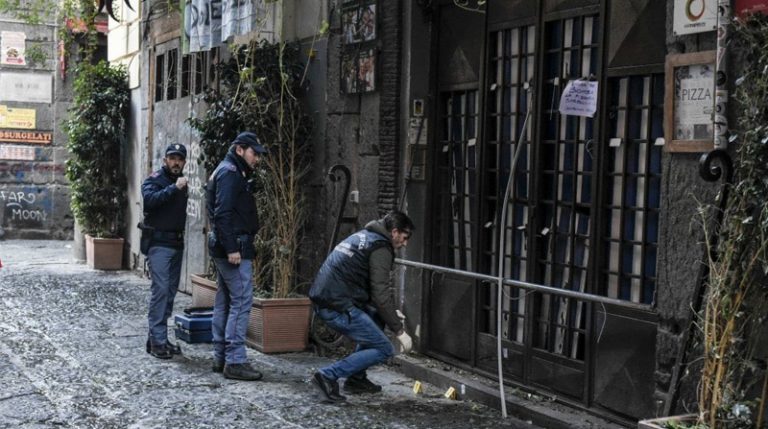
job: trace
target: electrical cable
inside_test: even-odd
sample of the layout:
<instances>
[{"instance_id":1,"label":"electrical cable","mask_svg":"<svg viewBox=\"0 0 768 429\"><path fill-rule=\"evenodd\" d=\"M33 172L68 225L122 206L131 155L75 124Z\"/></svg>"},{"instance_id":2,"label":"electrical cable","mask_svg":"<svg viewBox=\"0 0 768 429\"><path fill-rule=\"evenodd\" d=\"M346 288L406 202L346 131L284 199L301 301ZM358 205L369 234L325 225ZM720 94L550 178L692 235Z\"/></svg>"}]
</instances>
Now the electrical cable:
<instances>
[{"instance_id":1,"label":"electrical cable","mask_svg":"<svg viewBox=\"0 0 768 429\"><path fill-rule=\"evenodd\" d=\"M499 227L499 231L497 293L497 355L499 386L500 399L503 418L507 418L506 400L504 388L502 357L502 317L501 304L503 297L503 271L505 240L506 235L504 232L506 220L507 207L509 202L511 191L513 188L517 163L522 147L526 144L522 140L526 130L532 109L529 101L526 115L509 168L509 176L503 200L502 207L501 216L498 223ZM527 85L527 96L530 97L531 93L531 85Z\"/></svg>"}]
</instances>

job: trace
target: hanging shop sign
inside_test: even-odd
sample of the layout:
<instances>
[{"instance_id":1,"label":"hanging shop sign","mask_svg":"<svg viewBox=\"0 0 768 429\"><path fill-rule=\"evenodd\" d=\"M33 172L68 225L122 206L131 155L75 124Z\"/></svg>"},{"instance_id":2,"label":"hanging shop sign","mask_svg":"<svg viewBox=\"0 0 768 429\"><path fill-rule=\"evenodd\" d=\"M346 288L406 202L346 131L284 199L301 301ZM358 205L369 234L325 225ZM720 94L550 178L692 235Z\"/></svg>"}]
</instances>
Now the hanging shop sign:
<instances>
[{"instance_id":1,"label":"hanging shop sign","mask_svg":"<svg viewBox=\"0 0 768 429\"><path fill-rule=\"evenodd\" d=\"M2 31L0 34L0 64L19 65L26 65L25 56L26 36L24 32L18 32Z\"/></svg>"},{"instance_id":2,"label":"hanging shop sign","mask_svg":"<svg viewBox=\"0 0 768 429\"><path fill-rule=\"evenodd\" d=\"M50 104L52 101L52 76L49 72L45 74L37 73L0 72L0 101L15 101L29 103L46 103Z\"/></svg>"},{"instance_id":3,"label":"hanging shop sign","mask_svg":"<svg viewBox=\"0 0 768 429\"><path fill-rule=\"evenodd\" d=\"M11 130L0 130L0 143L24 143L46 145L52 144L52 132L48 131L33 131Z\"/></svg>"},{"instance_id":4,"label":"hanging shop sign","mask_svg":"<svg viewBox=\"0 0 768 429\"><path fill-rule=\"evenodd\" d=\"M745 18L749 14L753 13L757 13L768 14L768 0L735 0L734 7L737 16L741 19Z\"/></svg>"},{"instance_id":5,"label":"hanging shop sign","mask_svg":"<svg viewBox=\"0 0 768 429\"><path fill-rule=\"evenodd\" d=\"M29 109L11 108L4 105L0 105L0 128L30 129L34 129L36 124L36 109Z\"/></svg>"},{"instance_id":6,"label":"hanging shop sign","mask_svg":"<svg viewBox=\"0 0 768 429\"><path fill-rule=\"evenodd\" d=\"M717 21L717 16L718 0L675 0L674 4L673 25L673 31L675 35L681 35L713 31L716 29Z\"/></svg>"},{"instance_id":7,"label":"hanging shop sign","mask_svg":"<svg viewBox=\"0 0 768 429\"><path fill-rule=\"evenodd\" d=\"M567 84L561 96L559 107L560 113L566 115L593 117L597 108L597 100L598 84L596 81L580 80L570 80Z\"/></svg>"},{"instance_id":8,"label":"hanging shop sign","mask_svg":"<svg viewBox=\"0 0 768 429\"><path fill-rule=\"evenodd\" d=\"M672 152L703 152L711 150L713 146L714 132L715 86L715 71L716 51L708 51L686 54L670 54L666 56L665 73L665 130L666 150Z\"/></svg>"}]
</instances>

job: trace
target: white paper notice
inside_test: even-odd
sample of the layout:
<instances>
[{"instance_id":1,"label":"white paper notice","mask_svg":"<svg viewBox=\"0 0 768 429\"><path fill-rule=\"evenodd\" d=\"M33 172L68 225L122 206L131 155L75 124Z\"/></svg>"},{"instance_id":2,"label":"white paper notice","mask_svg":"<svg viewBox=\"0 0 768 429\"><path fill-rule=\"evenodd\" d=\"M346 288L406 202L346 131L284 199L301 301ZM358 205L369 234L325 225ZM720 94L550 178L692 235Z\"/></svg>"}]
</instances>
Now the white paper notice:
<instances>
[{"instance_id":1,"label":"white paper notice","mask_svg":"<svg viewBox=\"0 0 768 429\"><path fill-rule=\"evenodd\" d=\"M561 114L577 116L582 116L593 117L596 111L597 105L597 93L598 85L597 81L573 80L568 82L562 94L560 101L559 110Z\"/></svg>"}]
</instances>

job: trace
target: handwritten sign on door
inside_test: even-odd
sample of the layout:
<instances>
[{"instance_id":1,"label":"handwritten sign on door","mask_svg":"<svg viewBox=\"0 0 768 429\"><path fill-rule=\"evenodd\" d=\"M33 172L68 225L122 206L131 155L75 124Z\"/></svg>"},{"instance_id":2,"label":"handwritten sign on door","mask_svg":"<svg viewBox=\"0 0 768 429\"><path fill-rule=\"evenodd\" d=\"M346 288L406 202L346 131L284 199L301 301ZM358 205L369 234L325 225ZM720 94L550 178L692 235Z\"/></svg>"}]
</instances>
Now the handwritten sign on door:
<instances>
[{"instance_id":1,"label":"handwritten sign on door","mask_svg":"<svg viewBox=\"0 0 768 429\"><path fill-rule=\"evenodd\" d=\"M598 83L594 81L578 80L573 80L568 82L561 96L559 108L560 113L566 115L593 117L597 108L597 97Z\"/></svg>"}]
</instances>

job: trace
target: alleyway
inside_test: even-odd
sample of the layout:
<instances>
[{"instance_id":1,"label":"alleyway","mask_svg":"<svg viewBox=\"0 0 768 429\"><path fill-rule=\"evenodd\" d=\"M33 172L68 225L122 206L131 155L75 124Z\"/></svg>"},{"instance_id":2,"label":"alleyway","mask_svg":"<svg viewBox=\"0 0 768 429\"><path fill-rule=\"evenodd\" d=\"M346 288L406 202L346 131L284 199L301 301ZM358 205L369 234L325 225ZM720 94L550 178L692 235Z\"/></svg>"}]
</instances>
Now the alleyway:
<instances>
[{"instance_id":1,"label":"alleyway","mask_svg":"<svg viewBox=\"0 0 768 429\"><path fill-rule=\"evenodd\" d=\"M427 386L425 394L417 397L411 391L413 381L387 368L378 368L369 374L373 380L384 385L384 392L380 395L351 397L346 404L338 406L319 404L307 380L308 376L327 360L308 353L264 355L249 349L251 361L265 372L265 381L251 383L230 381L210 371L210 345L182 345L185 356L168 361L153 359L143 351L146 329L145 308L150 282L127 272L114 273L94 271L72 261L70 243L58 241L0 241L0 321L0 428L19 428L425 428L533 428L530 424L513 419L502 420L499 412L471 402L445 400L436 388ZM180 294L176 301L178 310L188 306L191 298Z\"/></svg>"}]
</instances>

